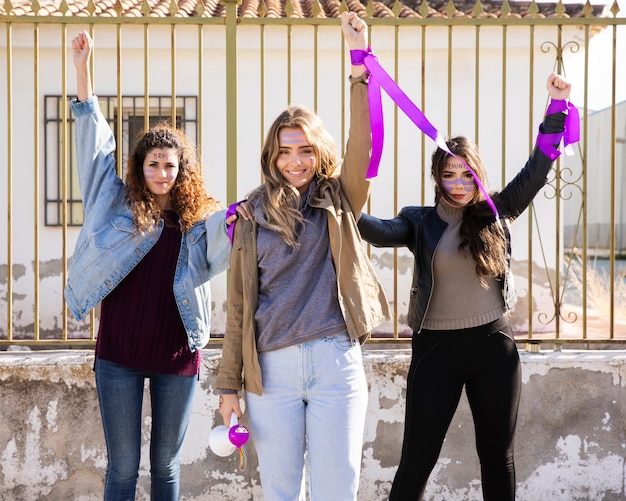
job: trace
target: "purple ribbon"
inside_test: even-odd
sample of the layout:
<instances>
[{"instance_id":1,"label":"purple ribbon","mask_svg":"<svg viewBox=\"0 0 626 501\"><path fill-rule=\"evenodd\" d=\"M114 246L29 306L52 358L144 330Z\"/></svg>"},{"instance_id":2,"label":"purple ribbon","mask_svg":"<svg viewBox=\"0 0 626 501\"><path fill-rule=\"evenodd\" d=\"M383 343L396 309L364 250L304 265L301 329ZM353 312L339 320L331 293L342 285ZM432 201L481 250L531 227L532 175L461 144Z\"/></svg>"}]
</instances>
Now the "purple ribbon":
<instances>
[{"instance_id":1,"label":"purple ribbon","mask_svg":"<svg viewBox=\"0 0 626 501\"><path fill-rule=\"evenodd\" d=\"M367 174L368 179L376 177L382 153L384 138L384 126L380 88L384 89L395 103L419 129L434 141L438 147L461 162L467 168L494 214L496 220L499 220L499 215L494 202L474 171L463 159L452 152L448 147L444 138L430 122L421 111L400 88L397 84L381 66L369 46L367 50L350 50L352 65L365 65L370 74L370 79L368 85L368 96L370 111L370 118L372 134L372 153Z\"/></svg>"},{"instance_id":2,"label":"purple ribbon","mask_svg":"<svg viewBox=\"0 0 626 501\"><path fill-rule=\"evenodd\" d=\"M566 117L564 127L564 131L550 134L546 134L539 131L536 143L537 146L549 159L554 160L559 157L561 153L554 145L558 145L562 142L566 153L572 154L570 145L578 142L580 138L580 122L578 108L566 100L556 100L552 99L546 111L547 115L561 112L566 113Z\"/></svg>"},{"instance_id":3,"label":"purple ribbon","mask_svg":"<svg viewBox=\"0 0 626 501\"><path fill-rule=\"evenodd\" d=\"M227 219L231 216L237 213L236 208L237 210L237 207L241 202L242 201L231 204L227 209L225 215L225 219ZM227 230L231 245L233 244L234 230L236 221L231 224L227 226Z\"/></svg>"},{"instance_id":4,"label":"purple ribbon","mask_svg":"<svg viewBox=\"0 0 626 501\"><path fill-rule=\"evenodd\" d=\"M443 137L420 110L400 88L397 84L379 64L370 47L366 50L350 50L352 65L364 65L371 75L368 85L368 95L372 136L372 152L367 174L367 180L377 176L384 142L384 126L381 93L382 87L395 103L420 130L434 141L438 147L461 162L467 168L491 209L498 222L499 218L498 211L492 199L474 171L463 159L450 151ZM537 141L537 145L549 158L554 159L551 155L555 152L557 157L560 153L552 146L559 143L563 138L565 146L577 142L579 135L578 109L565 101L552 101L556 103L566 103L554 105L554 110L548 109L548 114L566 110L570 111L566 120L565 132L556 134L539 134Z\"/></svg>"}]
</instances>

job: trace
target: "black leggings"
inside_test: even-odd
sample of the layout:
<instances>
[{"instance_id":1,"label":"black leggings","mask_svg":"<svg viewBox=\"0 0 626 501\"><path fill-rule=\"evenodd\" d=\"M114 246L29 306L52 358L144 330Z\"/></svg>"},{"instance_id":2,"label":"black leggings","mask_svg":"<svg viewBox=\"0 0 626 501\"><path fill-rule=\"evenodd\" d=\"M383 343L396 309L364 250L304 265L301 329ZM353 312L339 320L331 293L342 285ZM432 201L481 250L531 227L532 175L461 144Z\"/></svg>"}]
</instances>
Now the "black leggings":
<instances>
[{"instance_id":1,"label":"black leggings","mask_svg":"<svg viewBox=\"0 0 626 501\"><path fill-rule=\"evenodd\" d=\"M412 346L413 354L408 376L405 427L401 460L391 489L390 500L395 501L421 500L430 474L436 463L449 426L457 407L464 386L474 421L477 450L481 466L483 496L485 500L510 501L515 499L514 438L521 385L521 370L518 352L507 319L502 319L476 328L447 331L423 331L413 336Z\"/></svg>"}]
</instances>

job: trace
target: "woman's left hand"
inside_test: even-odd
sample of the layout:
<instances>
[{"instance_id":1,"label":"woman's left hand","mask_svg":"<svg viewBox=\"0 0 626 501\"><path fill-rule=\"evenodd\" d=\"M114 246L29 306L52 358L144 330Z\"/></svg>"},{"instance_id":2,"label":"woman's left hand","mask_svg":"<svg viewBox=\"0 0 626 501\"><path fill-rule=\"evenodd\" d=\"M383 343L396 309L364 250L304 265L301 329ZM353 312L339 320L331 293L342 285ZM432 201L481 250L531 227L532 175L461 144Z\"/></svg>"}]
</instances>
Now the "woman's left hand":
<instances>
[{"instance_id":1,"label":"woman's left hand","mask_svg":"<svg viewBox=\"0 0 626 501\"><path fill-rule=\"evenodd\" d=\"M564 77L553 72L548 78L546 87L548 91L551 98L557 100L565 100L569 98L570 93L571 89L571 84Z\"/></svg>"}]
</instances>

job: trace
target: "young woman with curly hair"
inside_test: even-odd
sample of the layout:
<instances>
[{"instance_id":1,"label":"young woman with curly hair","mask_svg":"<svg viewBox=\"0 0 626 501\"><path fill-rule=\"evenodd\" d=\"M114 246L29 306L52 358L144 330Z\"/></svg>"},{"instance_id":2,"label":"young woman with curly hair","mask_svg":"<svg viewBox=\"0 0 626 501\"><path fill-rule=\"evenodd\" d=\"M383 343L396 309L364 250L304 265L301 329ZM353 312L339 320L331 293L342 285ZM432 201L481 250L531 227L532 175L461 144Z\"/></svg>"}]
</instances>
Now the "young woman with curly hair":
<instances>
[{"instance_id":1,"label":"young woman with curly hair","mask_svg":"<svg viewBox=\"0 0 626 501\"><path fill-rule=\"evenodd\" d=\"M70 266L65 294L66 302L76 318L81 319L101 301L100 321L96 345L95 376L108 457L104 489L104 500L134 500L140 460L144 380L149 379L152 410L150 454L151 472L151 500L178 500L181 449L188 423L201 360L199 350L209 341L211 308L210 279L228 267L230 250L224 211L218 211L220 204L206 193L195 148L183 132L163 122L139 134L129 160L125 184L116 174L114 136L93 94L89 66L93 42L86 31L72 39L73 57L77 75L77 99L70 104L76 119L77 164L84 211L84 221Z\"/></svg>"}]
</instances>

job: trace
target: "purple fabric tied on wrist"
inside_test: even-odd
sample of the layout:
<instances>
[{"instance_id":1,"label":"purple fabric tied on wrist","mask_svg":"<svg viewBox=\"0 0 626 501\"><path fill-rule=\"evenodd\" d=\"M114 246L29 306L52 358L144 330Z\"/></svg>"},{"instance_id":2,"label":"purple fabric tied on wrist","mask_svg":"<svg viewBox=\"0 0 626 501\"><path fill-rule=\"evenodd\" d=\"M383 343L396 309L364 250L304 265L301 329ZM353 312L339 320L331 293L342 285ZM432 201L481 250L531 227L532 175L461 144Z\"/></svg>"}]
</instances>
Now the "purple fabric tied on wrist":
<instances>
[{"instance_id":1,"label":"purple fabric tied on wrist","mask_svg":"<svg viewBox=\"0 0 626 501\"><path fill-rule=\"evenodd\" d=\"M241 202L237 202L232 204L227 208L225 215L225 219L227 219L231 216L236 214L237 212L236 210L238 206ZM229 225L227 223L227 229L228 235L232 246L234 234L234 229L236 221Z\"/></svg>"},{"instance_id":2,"label":"purple fabric tied on wrist","mask_svg":"<svg viewBox=\"0 0 626 501\"><path fill-rule=\"evenodd\" d=\"M365 57L369 54L373 55L369 46L367 50L351 50L350 52L351 60L351 64L357 66L364 64Z\"/></svg>"},{"instance_id":3,"label":"purple fabric tied on wrist","mask_svg":"<svg viewBox=\"0 0 626 501\"><path fill-rule=\"evenodd\" d=\"M566 154L573 155L571 145L578 142L580 137L580 122L578 108L566 100L556 100L552 99L546 111L546 115L562 112L567 114L565 121L563 132L548 134L543 133L539 130L536 143L537 146L549 159L554 160L559 157L561 153L554 145L558 145L562 142Z\"/></svg>"}]
</instances>

